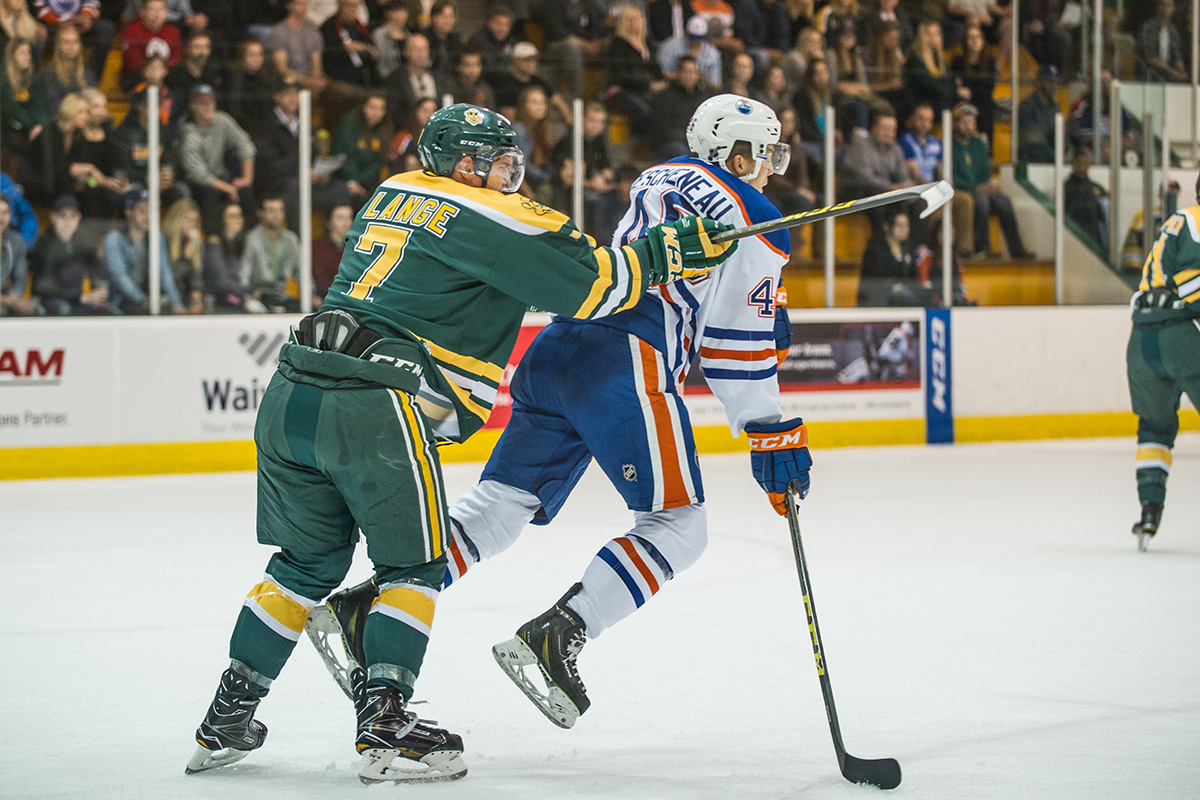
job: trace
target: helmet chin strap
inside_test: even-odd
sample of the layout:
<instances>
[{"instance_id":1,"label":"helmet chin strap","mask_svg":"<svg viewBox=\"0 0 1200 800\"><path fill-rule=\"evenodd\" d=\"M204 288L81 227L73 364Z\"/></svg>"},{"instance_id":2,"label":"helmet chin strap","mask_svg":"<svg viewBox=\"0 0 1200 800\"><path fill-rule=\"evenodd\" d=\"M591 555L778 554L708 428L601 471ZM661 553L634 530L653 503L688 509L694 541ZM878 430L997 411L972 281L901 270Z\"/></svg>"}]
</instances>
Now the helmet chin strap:
<instances>
[{"instance_id":1,"label":"helmet chin strap","mask_svg":"<svg viewBox=\"0 0 1200 800\"><path fill-rule=\"evenodd\" d=\"M742 181L749 183L758 177L765 159L759 159L755 158L753 160L755 164L755 168L753 172L745 175L739 176Z\"/></svg>"}]
</instances>

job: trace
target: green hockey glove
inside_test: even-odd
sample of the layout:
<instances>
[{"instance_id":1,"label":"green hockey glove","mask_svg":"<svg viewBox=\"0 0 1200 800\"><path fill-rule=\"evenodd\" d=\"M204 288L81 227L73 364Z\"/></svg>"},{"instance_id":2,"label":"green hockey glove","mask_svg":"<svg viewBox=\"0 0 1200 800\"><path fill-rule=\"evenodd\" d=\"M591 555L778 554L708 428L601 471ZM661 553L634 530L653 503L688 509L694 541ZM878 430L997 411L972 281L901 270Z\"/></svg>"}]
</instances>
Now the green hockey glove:
<instances>
[{"instance_id":1,"label":"green hockey glove","mask_svg":"<svg viewBox=\"0 0 1200 800\"><path fill-rule=\"evenodd\" d=\"M711 241L711 237L726 230L731 230L733 226L698 216L688 216L671 223L654 226L647 231L647 238L651 244L652 263L650 267L650 284L666 283L683 278L692 278L704 275L720 264L734 252L738 244L736 240L717 244Z\"/></svg>"}]
</instances>

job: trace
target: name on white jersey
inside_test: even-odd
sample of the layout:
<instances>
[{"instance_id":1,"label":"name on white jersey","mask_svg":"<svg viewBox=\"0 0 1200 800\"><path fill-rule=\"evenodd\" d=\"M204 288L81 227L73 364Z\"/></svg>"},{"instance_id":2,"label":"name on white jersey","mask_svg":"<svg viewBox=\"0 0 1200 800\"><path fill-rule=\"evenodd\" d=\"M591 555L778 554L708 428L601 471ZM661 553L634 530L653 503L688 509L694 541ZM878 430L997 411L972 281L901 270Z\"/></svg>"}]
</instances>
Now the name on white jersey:
<instances>
[{"instance_id":1,"label":"name on white jersey","mask_svg":"<svg viewBox=\"0 0 1200 800\"><path fill-rule=\"evenodd\" d=\"M712 219L720 219L735 208L724 189L705 176L701 170L691 164L677 167L666 167L645 171L632 186L633 190L666 184L673 186L699 214Z\"/></svg>"}]
</instances>

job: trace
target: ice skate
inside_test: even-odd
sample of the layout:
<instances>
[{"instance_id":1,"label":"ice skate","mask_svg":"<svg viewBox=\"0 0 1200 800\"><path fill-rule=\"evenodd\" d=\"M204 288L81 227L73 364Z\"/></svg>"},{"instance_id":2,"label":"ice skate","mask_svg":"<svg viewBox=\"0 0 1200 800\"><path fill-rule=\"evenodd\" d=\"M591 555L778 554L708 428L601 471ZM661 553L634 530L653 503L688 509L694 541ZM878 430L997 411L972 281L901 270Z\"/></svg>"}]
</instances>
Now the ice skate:
<instances>
[{"instance_id":1,"label":"ice skate","mask_svg":"<svg viewBox=\"0 0 1200 800\"><path fill-rule=\"evenodd\" d=\"M583 588L578 582L548 611L521 626L513 639L496 645L492 649L494 658L507 675L550 721L562 728L571 728L590 705L585 688L578 675L577 657L586 641L585 624L566 602ZM529 678L524 668L537 664L547 687L545 692Z\"/></svg>"},{"instance_id":2,"label":"ice skate","mask_svg":"<svg viewBox=\"0 0 1200 800\"><path fill-rule=\"evenodd\" d=\"M1138 549L1143 552L1147 550L1150 539L1156 534L1163 510L1163 504L1142 502L1141 517L1132 527L1132 533L1138 537Z\"/></svg>"},{"instance_id":3,"label":"ice skate","mask_svg":"<svg viewBox=\"0 0 1200 800\"><path fill-rule=\"evenodd\" d=\"M463 744L460 736L434 726L432 721L421 720L405 709L405 702L399 691L389 686L366 686L366 673L360 669L353 669L351 675L355 693L355 704L358 717L356 748L363 758L358 775L364 784L386 783L421 783L451 781L465 776L468 768L462 758Z\"/></svg>"},{"instance_id":4,"label":"ice skate","mask_svg":"<svg viewBox=\"0 0 1200 800\"><path fill-rule=\"evenodd\" d=\"M197 749L185 768L186 775L237 763L263 744L267 733L266 725L252 718L261 698L253 695L249 680L230 668L223 673L217 692L204 719L196 731Z\"/></svg>"},{"instance_id":5,"label":"ice skate","mask_svg":"<svg viewBox=\"0 0 1200 800\"><path fill-rule=\"evenodd\" d=\"M363 639L366 617L379 591L372 578L362 583L331 595L325 603L312 609L305 627L305 631L334 680L350 699L355 700L350 677L351 670L363 667L365 662ZM340 649L335 643L339 638L341 642Z\"/></svg>"}]
</instances>

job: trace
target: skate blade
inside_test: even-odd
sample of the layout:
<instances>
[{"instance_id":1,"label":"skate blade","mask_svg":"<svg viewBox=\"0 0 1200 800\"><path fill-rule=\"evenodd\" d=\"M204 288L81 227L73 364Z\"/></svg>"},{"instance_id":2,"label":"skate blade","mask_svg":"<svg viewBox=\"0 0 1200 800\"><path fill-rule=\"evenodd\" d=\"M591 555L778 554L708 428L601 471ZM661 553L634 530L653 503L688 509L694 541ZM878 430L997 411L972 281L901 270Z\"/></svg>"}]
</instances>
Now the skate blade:
<instances>
[{"instance_id":1,"label":"skate blade","mask_svg":"<svg viewBox=\"0 0 1200 800\"><path fill-rule=\"evenodd\" d=\"M1145 532L1140 532L1136 534L1138 538L1138 550L1145 553L1148 549L1148 545L1154 534Z\"/></svg>"},{"instance_id":2,"label":"skate blade","mask_svg":"<svg viewBox=\"0 0 1200 800\"><path fill-rule=\"evenodd\" d=\"M418 760L404 758L398 750L375 748L363 751L363 761L359 771L360 781L367 785L383 783L422 783L445 782L461 779L467 774L467 766L459 751L443 751L430 753Z\"/></svg>"},{"instance_id":3,"label":"skate blade","mask_svg":"<svg viewBox=\"0 0 1200 800\"><path fill-rule=\"evenodd\" d=\"M251 751L226 748L214 751L198 744L196 751L185 767L185 774L195 774L200 772L232 765L244 759Z\"/></svg>"},{"instance_id":4,"label":"skate blade","mask_svg":"<svg viewBox=\"0 0 1200 800\"><path fill-rule=\"evenodd\" d=\"M572 728L580 715L577 708L560 688L550 683L549 678L542 672L532 649L517 636L510 640L493 646L492 653L498 665L510 679L551 722L564 729ZM537 665L548 690L544 691L531 681L523 668Z\"/></svg>"},{"instance_id":5,"label":"skate blade","mask_svg":"<svg viewBox=\"0 0 1200 800\"><path fill-rule=\"evenodd\" d=\"M318 605L311 610L305 626L305 632L331 676L349 699L354 700L349 676L355 665L345 654L345 649L342 643L342 633L341 628L331 610L325 605Z\"/></svg>"}]
</instances>

